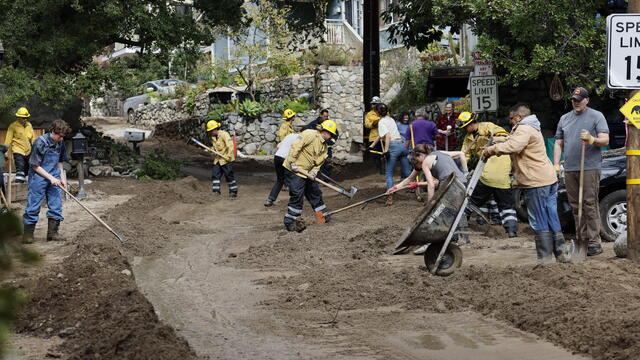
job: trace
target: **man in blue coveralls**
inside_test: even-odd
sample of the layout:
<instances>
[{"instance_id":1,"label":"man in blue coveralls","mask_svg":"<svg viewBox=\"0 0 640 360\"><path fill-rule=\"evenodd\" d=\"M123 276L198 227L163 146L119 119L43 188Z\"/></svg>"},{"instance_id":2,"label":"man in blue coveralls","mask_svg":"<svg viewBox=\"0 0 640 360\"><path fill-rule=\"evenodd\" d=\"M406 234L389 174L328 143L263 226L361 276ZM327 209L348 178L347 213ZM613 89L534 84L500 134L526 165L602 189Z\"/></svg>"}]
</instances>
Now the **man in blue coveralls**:
<instances>
[{"instance_id":1,"label":"man in blue coveralls","mask_svg":"<svg viewBox=\"0 0 640 360\"><path fill-rule=\"evenodd\" d=\"M30 243L34 242L34 230L39 217L40 208L45 198L48 202L48 210L46 215L48 219L47 241L60 241L65 240L58 233L60 222L64 220L62 213L62 187L66 188L66 177L63 171L63 162L67 160L67 156L63 138L71 132L70 126L62 120L54 120L50 128L50 132L35 140L29 160L28 197L23 220L24 224L23 243Z\"/></svg>"}]
</instances>

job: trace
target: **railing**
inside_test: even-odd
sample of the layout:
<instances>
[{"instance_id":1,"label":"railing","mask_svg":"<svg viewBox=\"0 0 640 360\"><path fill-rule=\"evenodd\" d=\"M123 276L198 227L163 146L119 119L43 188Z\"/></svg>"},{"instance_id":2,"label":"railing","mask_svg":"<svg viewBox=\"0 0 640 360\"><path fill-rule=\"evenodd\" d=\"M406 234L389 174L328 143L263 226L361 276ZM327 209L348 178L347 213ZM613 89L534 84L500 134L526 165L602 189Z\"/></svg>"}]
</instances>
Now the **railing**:
<instances>
[{"instance_id":1,"label":"railing","mask_svg":"<svg viewBox=\"0 0 640 360\"><path fill-rule=\"evenodd\" d=\"M324 35L324 39L327 43L331 44L340 45L345 45L345 29L343 20L339 19L338 20L330 19L326 19L325 22L326 31Z\"/></svg>"}]
</instances>

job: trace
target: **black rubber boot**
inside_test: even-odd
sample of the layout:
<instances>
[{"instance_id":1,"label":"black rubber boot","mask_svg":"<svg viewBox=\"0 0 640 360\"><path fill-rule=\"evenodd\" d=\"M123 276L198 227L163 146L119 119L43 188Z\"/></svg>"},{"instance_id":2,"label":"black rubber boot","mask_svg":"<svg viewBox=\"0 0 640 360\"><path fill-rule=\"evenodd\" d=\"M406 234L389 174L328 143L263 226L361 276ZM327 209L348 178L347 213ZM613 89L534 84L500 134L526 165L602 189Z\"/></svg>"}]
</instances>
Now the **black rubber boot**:
<instances>
[{"instance_id":1,"label":"black rubber boot","mask_svg":"<svg viewBox=\"0 0 640 360\"><path fill-rule=\"evenodd\" d=\"M508 221L506 225L505 224L505 229L507 233L509 238L513 238L517 237L517 222L513 221Z\"/></svg>"},{"instance_id":2,"label":"black rubber boot","mask_svg":"<svg viewBox=\"0 0 640 360\"><path fill-rule=\"evenodd\" d=\"M24 224L22 242L26 244L30 244L34 242L34 233L36 224Z\"/></svg>"},{"instance_id":3,"label":"black rubber boot","mask_svg":"<svg viewBox=\"0 0 640 360\"><path fill-rule=\"evenodd\" d=\"M65 239L58 233L59 229L60 221L55 219L49 218L48 221L48 225L47 236L46 240L49 241L65 241Z\"/></svg>"},{"instance_id":4,"label":"black rubber boot","mask_svg":"<svg viewBox=\"0 0 640 360\"><path fill-rule=\"evenodd\" d=\"M570 254L567 250L567 246L565 244L565 240L562 232L553 232L553 252L555 256L557 261L562 263L566 263L570 262Z\"/></svg>"},{"instance_id":5,"label":"black rubber boot","mask_svg":"<svg viewBox=\"0 0 640 360\"><path fill-rule=\"evenodd\" d=\"M542 232L537 232L535 236L535 240L537 255L538 260L542 263L546 263L553 262L553 246L554 244L553 233L549 231L544 231Z\"/></svg>"}]
</instances>

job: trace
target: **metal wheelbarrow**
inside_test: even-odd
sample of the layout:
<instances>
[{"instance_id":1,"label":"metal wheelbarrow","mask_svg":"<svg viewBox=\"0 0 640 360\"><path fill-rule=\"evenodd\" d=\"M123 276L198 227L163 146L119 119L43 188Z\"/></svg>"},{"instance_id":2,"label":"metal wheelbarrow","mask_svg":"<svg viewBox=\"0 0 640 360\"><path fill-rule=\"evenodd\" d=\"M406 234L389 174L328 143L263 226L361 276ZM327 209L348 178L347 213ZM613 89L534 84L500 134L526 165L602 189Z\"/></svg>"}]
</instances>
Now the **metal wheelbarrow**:
<instances>
[{"instance_id":1,"label":"metal wheelbarrow","mask_svg":"<svg viewBox=\"0 0 640 360\"><path fill-rule=\"evenodd\" d=\"M485 159L480 159L473 174L466 187L453 174L439 186L432 200L420 213L410 226L404 233L396 245L396 249L406 248L410 246L430 244L424 254L425 265L432 274L443 276L448 276L454 273L462 264L462 251L459 246L451 241L457 238L460 233L456 232L459 224L463 219L465 211L469 202L469 198L473 192L485 165ZM493 143L491 138L489 145Z\"/></svg>"},{"instance_id":2,"label":"metal wheelbarrow","mask_svg":"<svg viewBox=\"0 0 640 360\"><path fill-rule=\"evenodd\" d=\"M462 263L462 251L456 243L449 243L435 272L436 264L439 255L450 233L454 234L450 240L457 240L458 234L451 231L460 210L464 213L466 187L452 174L447 180L438 187L431 202L424 208L405 231L396 245L396 249L430 244L424 254L425 264L431 273L443 276L451 275Z\"/></svg>"}]
</instances>

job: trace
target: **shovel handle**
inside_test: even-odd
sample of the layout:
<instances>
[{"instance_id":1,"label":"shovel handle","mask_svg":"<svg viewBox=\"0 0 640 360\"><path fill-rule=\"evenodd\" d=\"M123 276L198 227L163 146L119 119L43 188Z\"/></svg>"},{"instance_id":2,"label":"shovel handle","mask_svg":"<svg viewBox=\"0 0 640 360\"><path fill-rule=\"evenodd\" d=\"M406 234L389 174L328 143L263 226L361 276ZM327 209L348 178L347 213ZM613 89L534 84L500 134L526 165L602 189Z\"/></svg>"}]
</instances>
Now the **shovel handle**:
<instances>
[{"instance_id":1,"label":"shovel handle","mask_svg":"<svg viewBox=\"0 0 640 360\"><path fill-rule=\"evenodd\" d=\"M364 204L365 205L370 202L391 194L395 193L396 192L407 188L408 187L403 187L395 190L389 193L383 193L367 199L347 206L327 213L326 216L330 216L346 210L353 209L351 208L357 207Z\"/></svg>"},{"instance_id":2,"label":"shovel handle","mask_svg":"<svg viewBox=\"0 0 640 360\"><path fill-rule=\"evenodd\" d=\"M344 191L344 189L339 188L320 179L316 176L315 181L339 193L348 197L350 196ZM311 177L308 172L302 169L297 169L296 172L297 172L308 177L308 178L312 178Z\"/></svg>"},{"instance_id":3,"label":"shovel handle","mask_svg":"<svg viewBox=\"0 0 640 360\"><path fill-rule=\"evenodd\" d=\"M93 212L89 209L83 204L73 195L65 188L64 187L60 187L63 191L77 203L93 217L102 225L108 230L122 243L124 243L124 240L108 225L99 217Z\"/></svg>"}]
</instances>

